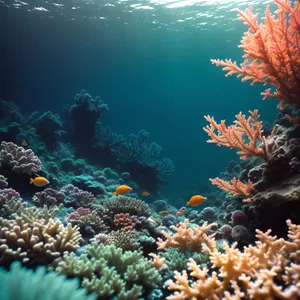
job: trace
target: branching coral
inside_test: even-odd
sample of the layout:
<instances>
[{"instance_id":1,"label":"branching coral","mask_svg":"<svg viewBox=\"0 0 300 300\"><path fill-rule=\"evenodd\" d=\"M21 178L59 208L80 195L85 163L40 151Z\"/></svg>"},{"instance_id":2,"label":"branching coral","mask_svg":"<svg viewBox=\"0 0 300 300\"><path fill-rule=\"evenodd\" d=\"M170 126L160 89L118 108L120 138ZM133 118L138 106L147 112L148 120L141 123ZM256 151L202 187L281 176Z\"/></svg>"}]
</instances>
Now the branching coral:
<instances>
[{"instance_id":1,"label":"branching coral","mask_svg":"<svg viewBox=\"0 0 300 300\"><path fill-rule=\"evenodd\" d=\"M158 157L162 149L157 143L153 142L149 144L147 143L149 138L149 133L144 130L140 130L137 135L131 134L126 142L125 141L117 147L114 151L119 161L126 163L127 162L139 162L143 163Z\"/></svg>"},{"instance_id":2,"label":"branching coral","mask_svg":"<svg viewBox=\"0 0 300 300\"><path fill-rule=\"evenodd\" d=\"M124 213L128 213L131 215L144 216L148 216L151 214L151 210L147 203L141 200L125 196L121 196L117 197L113 197L107 201L103 202L103 207L107 209L110 213L114 214Z\"/></svg>"},{"instance_id":3,"label":"branching coral","mask_svg":"<svg viewBox=\"0 0 300 300\"><path fill-rule=\"evenodd\" d=\"M181 223L178 227L174 226L170 227L177 232L172 236L163 230L162 233L167 240L163 240L160 238L158 238L158 251L167 248L167 247L178 248L182 251L191 250L197 252L201 252L201 244L204 243L210 244L211 240L215 234L207 235L206 233L218 224L213 223L211 224L204 223L202 226L197 226L192 228L188 228L189 224L189 220L185 219L183 223Z\"/></svg>"},{"instance_id":4,"label":"branching coral","mask_svg":"<svg viewBox=\"0 0 300 300\"><path fill-rule=\"evenodd\" d=\"M239 19L249 26L249 30L245 33L240 46L246 54L243 55L244 61L239 68L236 63L229 60L222 61L218 60L212 60L213 64L224 67L223 70L227 72L226 76L237 74L242 81L251 80L253 84L259 82L277 87L274 93L269 89L262 93L265 99L269 97L281 99L279 106L281 109L284 104L295 105L300 106L300 54L299 50L300 30L300 3L296 1L293 8L288 0L274 0L278 7L275 18L271 13L268 6L265 13L264 24L258 24L257 15L252 14L252 9L248 8L245 12L238 10Z\"/></svg>"},{"instance_id":5,"label":"branching coral","mask_svg":"<svg viewBox=\"0 0 300 300\"><path fill-rule=\"evenodd\" d=\"M26 150L22 147L18 147L15 143L2 141L0 148L0 160L4 165L8 165L10 169L11 169L17 173L22 173L30 175L34 174L42 170L42 164L38 157L34 153L31 149Z\"/></svg>"},{"instance_id":6,"label":"branching coral","mask_svg":"<svg viewBox=\"0 0 300 300\"><path fill-rule=\"evenodd\" d=\"M241 112L236 117L237 119L234 124L227 127L223 119L219 125L213 117L205 116L205 118L210 124L203 128L210 138L209 143L215 143L219 146L225 146L231 148L236 148L240 150L237 152L242 160L254 156L259 157L267 161L274 148L274 144L272 143L272 139L278 127L275 127L271 135L267 137L263 136L262 122L259 120L258 109L253 111L249 111L250 115L247 119Z\"/></svg>"},{"instance_id":7,"label":"branching coral","mask_svg":"<svg viewBox=\"0 0 300 300\"><path fill-rule=\"evenodd\" d=\"M72 253L65 255L64 260L60 262L56 270L60 273L64 273L70 276L77 276L82 279L82 286L87 288L89 291L97 293L99 299L109 299L115 296L121 300L134 300L146 295L153 289L157 287L161 283L162 279L157 270L152 266L151 261L143 257L141 252L135 251L133 252L129 251L122 253L122 250L112 245L105 246L103 245L93 245L88 247L85 253L79 257Z\"/></svg>"},{"instance_id":8,"label":"branching coral","mask_svg":"<svg viewBox=\"0 0 300 300\"><path fill-rule=\"evenodd\" d=\"M258 230L256 231L258 240L255 246L244 247L244 251L242 252L236 248L237 244L235 243L230 247L224 242L224 247L225 253L220 252L217 248L216 243L212 240L210 244L202 244L203 250L209 254L212 267L219 269L210 274L207 268L200 268L193 259L189 260L188 266L195 281L190 283L186 270L181 273L174 271L176 282L168 280L169 289L177 291L167 299L169 300L184 299L249 299L296 299L300 297L299 280L298 274L300 259L299 253L300 239L300 227L293 224L288 219L289 232L288 237L290 240L279 239L270 235L271 229L265 233Z\"/></svg>"},{"instance_id":9,"label":"branching coral","mask_svg":"<svg viewBox=\"0 0 300 300\"><path fill-rule=\"evenodd\" d=\"M21 217L17 217L12 220L0 219L0 263L10 262L13 260L19 260L25 263L36 261L40 263L48 263L59 257L61 255L66 251L75 251L79 246L79 241L81 240L81 236L77 227L72 227L70 223L66 227L57 219L50 219L46 222L43 218L32 223L26 221Z\"/></svg>"},{"instance_id":10,"label":"branching coral","mask_svg":"<svg viewBox=\"0 0 300 300\"><path fill-rule=\"evenodd\" d=\"M212 184L216 185L222 190L229 194L230 194L234 196L240 196L245 198L247 198L242 201L244 202L249 202L253 201L250 198L256 191L254 187L253 188L253 184L249 179L247 183L247 184L242 182L234 177L230 182L225 181L217 177L218 178L212 179L209 180L213 183Z\"/></svg>"}]
</instances>

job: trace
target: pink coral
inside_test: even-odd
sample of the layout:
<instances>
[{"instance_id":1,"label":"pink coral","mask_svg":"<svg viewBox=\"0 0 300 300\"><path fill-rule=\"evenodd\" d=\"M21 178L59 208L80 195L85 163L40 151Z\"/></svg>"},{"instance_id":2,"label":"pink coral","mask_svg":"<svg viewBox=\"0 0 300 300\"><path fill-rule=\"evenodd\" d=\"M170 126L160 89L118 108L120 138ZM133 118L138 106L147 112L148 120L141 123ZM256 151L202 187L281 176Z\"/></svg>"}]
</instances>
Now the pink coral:
<instances>
[{"instance_id":1,"label":"pink coral","mask_svg":"<svg viewBox=\"0 0 300 300\"><path fill-rule=\"evenodd\" d=\"M264 24L259 24L257 15L253 14L252 9L248 8L245 12L238 10L239 18L250 28L244 34L241 47L244 51L244 61L240 66L230 60L212 60L213 64L224 67L223 70L227 72L226 76L236 74L244 81L251 80L253 84L259 82L276 87L276 91L273 94L269 88L262 93L265 99L269 97L280 99L279 109L285 104L300 106L300 54L299 50L300 30L300 3L296 1L293 8L288 0L274 0L278 7L275 18L271 13L268 6L265 12Z\"/></svg>"}]
</instances>

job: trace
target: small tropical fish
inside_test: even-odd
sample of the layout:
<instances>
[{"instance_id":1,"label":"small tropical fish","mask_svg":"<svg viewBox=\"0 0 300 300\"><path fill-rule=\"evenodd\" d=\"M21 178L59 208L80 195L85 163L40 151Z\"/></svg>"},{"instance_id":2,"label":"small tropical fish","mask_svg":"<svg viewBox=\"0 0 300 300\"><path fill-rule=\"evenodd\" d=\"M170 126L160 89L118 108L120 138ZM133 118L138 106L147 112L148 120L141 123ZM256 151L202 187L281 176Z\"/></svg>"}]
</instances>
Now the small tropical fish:
<instances>
[{"instance_id":1,"label":"small tropical fish","mask_svg":"<svg viewBox=\"0 0 300 300\"><path fill-rule=\"evenodd\" d=\"M158 213L162 216L168 216L169 215L168 211L164 210L165 211L161 211Z\"/></svg>"},{"instance_id":2,"label":"small tropical fish","mask_svg":"<svg viewBox=\"0 0 300 300\"><path fill-rule=\"evenodd\" d=\"M189 202L186 203L187 206L197 206L201 204L205 199L206 201L206 197L204 197L200 195L195 195L190 198Z\"/></svg>"},{"instance_id":3,"label":"small tropical fish","mask_svg":"<svg viewBox=\"0 0 300 300\"><path fill-rule=\"evenodd\" d=\"M30 184L34 184L36 186L41 187L45 185L49 184L49 182L46 178L42 177L36 177L33 179L34 178L30 178Z\"/></svg>"},{"instance_id":4,"label":"small tropical fish","mask_svg":"<svg viewBox=\"0 0 300 300\"><path fill-rule=\"evenodd\" d=\"M27 141L25 140L24 139L21 143L22 146L27 147L28 145Z\"/></svg>"},{"instance_id":5,"label":"small tropical fish","mask_svg":"<svg viewBox=\"0 0 300 300\"><path fill-rule=\"evenodd\" d=\"M118 186L113 194L113 195L117 196L115 195L123 195L131 191L133 189L128 186L124 185L119 185L121 186Z\"/></svg>"},{"instance_id":6,"label":"small tropical fish","mask_svg":"<svg viewBox=\"0 0 300 300\"><path fill-rule=\"evenodd\" d=\"M146 197L150 195L150 193L146 191L145 191L141 193L141 195Z\"/></svg>"}]
</instances>

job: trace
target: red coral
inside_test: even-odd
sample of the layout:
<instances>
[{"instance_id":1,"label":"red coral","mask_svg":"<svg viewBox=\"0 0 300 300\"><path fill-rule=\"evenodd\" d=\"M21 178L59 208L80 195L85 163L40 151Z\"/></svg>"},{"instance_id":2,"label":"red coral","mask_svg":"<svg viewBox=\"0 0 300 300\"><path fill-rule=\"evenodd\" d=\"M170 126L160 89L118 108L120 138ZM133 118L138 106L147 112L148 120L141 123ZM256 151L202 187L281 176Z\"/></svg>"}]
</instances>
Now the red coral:
<instances>
[{"instance_id":1,"label":"red coral","mask_svg":"<svg viewBox=\"0 0 300 300\"><path fill-rule=\"evenodd\" d=\"M132 230L134 224L132 219L129 213L119 213L121 214L117 214L114 216L114 220L113 220L116 226L121 226L125 228L127 230Z\"/></svg>"},{"instance_id":2,"label":"red coral","mask_svg":"<svg viewBox=\"0 0 300 300\"><path fill-rule=\"evenodd\" d=\"M226 76L234 74L238 74L238 78L242 78L242 82L252 80L251 86L255 83L260 82L276 87L276 91L273 94L269 88L262 93L265 99L269 97L281 99L278 108L283 108L284 104L300 106L300 53L299 49L300 33L300 3L296 2L293 8L288 0L274 0L278 7L276 13L276 17L271 14L269 7L266 7L264 23L259 25L257 15L253 14L251 6L244 12L238 10L239 19L244 21L249 27L248 31L244 33L242 43L239 47L243 49L245 54L243 55L244 61L240 66L230 60L211 60L213 64L224 67L223 70L227 72Z\"/></svg>"}]
</instances>

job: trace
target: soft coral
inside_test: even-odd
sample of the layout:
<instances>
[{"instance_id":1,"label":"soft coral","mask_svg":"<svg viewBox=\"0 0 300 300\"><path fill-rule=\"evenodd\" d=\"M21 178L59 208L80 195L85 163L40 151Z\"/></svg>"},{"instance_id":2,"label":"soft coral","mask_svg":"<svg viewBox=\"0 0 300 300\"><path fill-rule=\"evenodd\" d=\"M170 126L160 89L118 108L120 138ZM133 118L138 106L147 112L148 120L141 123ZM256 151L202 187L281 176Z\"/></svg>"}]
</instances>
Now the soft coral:
<instances>
[{"instance_id":1,"label":"soft coral","mask_svg":"<svg viewBox=\"0 0 300 300\"><path fill-rule=\"evenodd\" d=\"M266 8L264 23L258 24L257 14L253 14L251 6L244 12L238 10L239 18L250 28L244 34L240 47L244 50L244 62L238 65L230 60L211 60L213 64L224 67L223 70L227 72L226 76L234 74L238 74L238 78L242 78L242 81L252 80L252 84L259 82L276 87L276 91L272 93L270 88L265 90L262 94L265 100L270 97L280 99L279 108L283 108L284 104L300 106L300 13L300 3L296 2L293 8L288 0L274 0L278 7L275 18L271 13L269 7Z\"/></svg>"}]
</instances>

